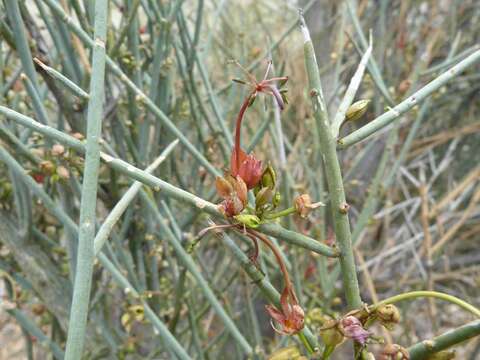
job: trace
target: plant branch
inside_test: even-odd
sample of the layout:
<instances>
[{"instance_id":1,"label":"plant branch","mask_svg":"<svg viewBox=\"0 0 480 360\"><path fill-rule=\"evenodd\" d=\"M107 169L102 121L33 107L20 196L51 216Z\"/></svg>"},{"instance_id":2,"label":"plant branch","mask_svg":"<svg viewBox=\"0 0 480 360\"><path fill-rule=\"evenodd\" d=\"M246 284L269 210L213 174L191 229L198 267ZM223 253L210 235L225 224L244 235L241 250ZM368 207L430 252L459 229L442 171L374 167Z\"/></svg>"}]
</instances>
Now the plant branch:
<instances>
[{"instance_id":1,"label":"plant branch","mask_svg":"<svg viewBox=\"0 0 480 360\"><path fill-rule=\"evenodd\" d=\"M436 353L474 337L480 335L480 320L476 320L452 330L430 340L425 340L414 345L408 348L408 351L410 356L410 360L417 360L426 359L428 356Z\"/></svg>"},{"instance_id":2,"label":"plant branch","mask_svg":"<svg viewBox=\"0 0 480 360\"><path fill-rule=\"evenodd\" d=\"M478 50L433 80L393 108L378 117L366 125L343 138L338 141L339 147L343 149L363 140L382 128L388 125L432 94L453 79L455 79L458 75L469 67L480 61L480 50Z\"/></svg>"},{"instance_id":3,"label":"plant branch","mask_svg":"<svg viewBox=\"0 0 480 360\"><path fill-rule=\"evenodd\" d=\"M302 14L300 14L301 27L304 38L304 51L306 68L309 81L309 92L311 97L315 117L319 132L319 140L320 150L323 156L325 168L325 173L331 200L331 207L332 217L334 224L336 239L341 250L340 261L346 297L350 309L354 309L361 306L361 301L354 257L352 248L350 227L348 215L348 205L346 202L341 171L336 151L335 139L333 137L328 120L327 108L324 102L319 71L311 38L303 18Z\"/></svg>"},{"instance_id":4,"label":"plant branch","mask_svg":"<svg viewBox=\"0 0 480 360\"><path fill-rule=\"evenodd\" d=\"M373 309L377 308L382 305L391 304L405 300L409 300L417 298L428 297L441 299L455 304L478 317L480 317L480 310L474 306L454 296L448 294L432 291L414 291L396 295L381 301L369 307L369 309Z\"/></svg>"},{"instance_id":5,"label":"plant branch","mask_svg":"<svg viewBox=\"0 0 480 360\"><path fill-rule=\"evenodd\" d=\"M93 48L92 68L87 119L87 138L84 173L80 209L80 217L77 262L74 285L65 355L65 360L76 360L82 357L88 312L94 260L95 259L94 248L97 189L100 160L100 139L102 126L105 76L105 49L107 26L107 19L108 1L97 1L95 5L95 23L94 28L95 44Z\"/></svg>"}]
</instances>

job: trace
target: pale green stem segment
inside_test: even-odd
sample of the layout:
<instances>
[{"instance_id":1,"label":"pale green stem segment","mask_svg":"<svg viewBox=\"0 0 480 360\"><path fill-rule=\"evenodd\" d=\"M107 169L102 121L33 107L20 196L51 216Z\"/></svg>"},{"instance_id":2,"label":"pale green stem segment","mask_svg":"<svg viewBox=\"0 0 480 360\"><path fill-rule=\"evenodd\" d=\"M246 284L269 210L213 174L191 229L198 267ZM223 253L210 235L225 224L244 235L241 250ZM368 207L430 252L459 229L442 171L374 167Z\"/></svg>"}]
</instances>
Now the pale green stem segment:
<instances>
[{"instance_id":1,"label":"pale green stem segment","mask_svg":"<svg viewBox=\"0 0 480 360\"><path fill-rule=\"evenodd\" d=\"M480 50L478 50L445 72L400 103L364 126L338 141L339 147L341 148L345 148L363 140L373 134L380 129L388 125L415 106L453 79L469 67L480 61Z\"/></svg>"},{"instance_id":2,"label":"pale green stem segment","mask_svg":"<svg viewBox=\"0 0 480 360\"><path fill-rule=\"evenodd\" d=\"M396 295L392 297L388 298L370 306L369 309L373 309L377 308L382 305L391 304L402 301L425 297L429 297L441 299L452 303L457 305L467 311L471 313L480 318L480 310L474 306L454 296L447 294L439 292L431 291L414 291Z\"/></svg>"},{"instance_id":3,"label":"pale green stem segment","mask_svg":"<svg viewBox=\"0 0 480 360\"><path fill-rule=\"evenodd\" d=\"M87 140L80 212L79 236L77 262L69 324L65 356L65 360L81 360L84 344L94 261L95 256L94 251L95 221L96 213L97 187L100 159L100 142L103 112L105 70L105 49L107 25L107 17L108 1L95 1L95 19L94 23L95 43L93 47L92 70L87 118Z\"/></svg>"},{"instance_id":4,"label":"pale green stem segment","mask_svg":"<svg viewBox=\"0 0 480 360\"><path fill-rule=\"evenodd\" d=\"M36 90L38 91L39 87L36 73L32 59L30 49L23 24L23 20L20 13L19 4L19 0L5 0L6 11L13 31L18 54L20 58L24 71L32 82Z\"/></svg>"},{"instance_id":5,"label":"pale green stem segment","mask_svg":"<svg viewBox=\"0 0 480 360\"><path fill-rule=\"evenodd\" d=\"M59 72L53 68L48 66L40 61L38 58L34 58L35 63L39 66L49 75L53 78L57 80L73 93L74 95L82 98L88 101L89 94L77 85L72 81Z\"/></svg>"},{"instance_id":6,"label":"pale green stem segment","mask_svg":"<svg viewBox=\"0 0 480 360\"><path fill-rule=\"evenodd\" d=\"M95 236L94 245L94 251L95 255L98 255L106 241L110 235L114 227L126 209L137 195L143 185L140 181L135 181L125 193L110 212ZM171 143L153 163L145 169L145 172L152 173L167 157L173 150L178 143L178 139Z\"/></svg>"},{"instance_id":7,"label":"pale green stem segment","mask_svg":"<svg viewBox=\"0 0 480 360\"><path fill-rule=\"evenodd\" d=\"M304 38L304 52L306 69L309 81L309 92L312 99L313 108L316 121L319 131L319 143L323 158L325 167L325 171L331 202L331 209L337 243L340 249L340 263L348 306L351 309L359 308L362 303L360 295L355 263L351 241L351 237L350 226L348 216L348 206L346 202L341 172L339 162L337 157L335 140L332 135L327 112L321 88L321 83L319 71L312 42L307 28L302 15L300 15L301 27Z\"/></svg>"},{"instance_id":8,"label":"pale green stem segment","mask_svg":"<svg viewBox=\"0 0 480 360\"><path fill-rule=\"evenodd\" d=\"M410 356L410 360L420 360L425 359L429 356L474 337L480 335L480 320L476 320L452 330L430 340L425 340L414 345L408 348L408 351Z\"/></svg>"},{"instance_id":9,"label":"pale green stem segment","mask_svg":"<svg viewBox=\"0 0 480 360\"><path fill-rule=\"evenodd\" d=\"M357 92L364 74L366 66L370 57L372 50L372 37L370 34L370 41L369 46L367 50L362 57L362 58L353 77L351 79L350 83L342 100L339 106L336 114L332 123L332 134L335 139L338 137L340 129L346 117L346 113L353 101Z\"/></svg>"},{"instance_id":10,"label":"pale green stem segment","mask_svg":"<svg viewBox=\"0 0 480 360\"><path fill-rule=\"evenodd\" d=\"M265 218L270 220L282 217L287 216L296 212L296 208L294 207L290 207L288 208L278 212L269 214L265 216Z\"/></svg>"}]
</instances>

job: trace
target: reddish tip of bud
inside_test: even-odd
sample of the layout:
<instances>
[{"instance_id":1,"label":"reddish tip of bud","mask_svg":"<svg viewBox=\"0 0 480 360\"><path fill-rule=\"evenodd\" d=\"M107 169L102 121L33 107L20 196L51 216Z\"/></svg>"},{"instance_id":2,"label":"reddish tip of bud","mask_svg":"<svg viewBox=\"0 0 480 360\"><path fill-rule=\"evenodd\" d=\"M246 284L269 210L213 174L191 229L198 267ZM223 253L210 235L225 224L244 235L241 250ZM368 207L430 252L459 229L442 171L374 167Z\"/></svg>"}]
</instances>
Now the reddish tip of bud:
<instances>
[{"instance_id":1,"label":"reddish tip of bud","mask_svg":"<svg viewBox=\"0 0 480 360\"><path fill-rule=\"evenodd\" d=\"M241 165L239 169L238 174L244 181L248 189L254 188L259 182L262 176L262 162L254 157L254 155L248 155Z\"/></svg>"},{"instance_id":2,"label":"reddish tip of bud","mask_svg":"<svg viewBox=\"0 0 480 360\"><path fill-rule=\"evenodd\" d=\"M242 149L239 149L239 159L237 159L237 154L235 149L233 149L231 157L231 174L235 177L240 176L243 180L247 186L249 190L255 187L259 182L262 176L262 162L259 160L252 154L247 155Z\"/></svg>"},{"instance_id":3,"label":"reddish tip of bud","mask_svg":"<svg viewBox=\"0 0 480 360\"><path fill-rule=\"evenodd\" d=\"M37 183L42 184L43 184L45 177L43 174L35 173L33 174L32 175L33 178Z\"/></svg>"},{"instance_id":4,"label":"reddish tip of bud","mask_svg":"<svg viewBox=\"0 0 480 360\"><path fill-rule=\"evenodd\" d=\"M244 206L242 202L239 198L238 196L234 195L222 201L218 206L219 210L219 211L223 213L224 215L228 217L232 217L239 214L244 208Z\"/></svg>"}]
</instances>

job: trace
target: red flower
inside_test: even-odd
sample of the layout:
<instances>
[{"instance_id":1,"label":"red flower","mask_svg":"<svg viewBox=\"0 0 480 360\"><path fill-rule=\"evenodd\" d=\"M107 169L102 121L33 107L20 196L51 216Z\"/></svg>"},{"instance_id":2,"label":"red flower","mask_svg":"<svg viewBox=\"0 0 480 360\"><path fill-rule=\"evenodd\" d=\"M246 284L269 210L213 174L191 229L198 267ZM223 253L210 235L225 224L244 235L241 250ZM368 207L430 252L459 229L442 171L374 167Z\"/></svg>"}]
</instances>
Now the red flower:
<instances>
[{"instance_id":1,"label":"red flower","mask_svg":"<svg viewBox=\"0 0 480 360\"><path fill-rule=\"evenodd\" d=\"M239 159L237 159L237 154L235 148L232 150L231 161L231 173L234 177L238 176L243 179L243 180L247 186L247 189L251 189L255 187L261 179L263 171L262 170L262 162L259 160L252 154L247 155L242 149L239 149Z\"/></svg>"},{"instance_id":2,"label":"red flower","mask_svg":"<svg viewBox=\"0 0 480 360\"><path fill-rule=\"evenodd\" d=\"M281 329L278 329L271 323L274 330L281 334L288 335L292 335L297 333L303 329L304 325L304 311L298 303L298 301L293 291L290 287L286 287L283 291L280 301L281 306L281 310L271 305L266 305L266 310L272 318L274 320L281 325Z\"/></svg>"}]
</instances>

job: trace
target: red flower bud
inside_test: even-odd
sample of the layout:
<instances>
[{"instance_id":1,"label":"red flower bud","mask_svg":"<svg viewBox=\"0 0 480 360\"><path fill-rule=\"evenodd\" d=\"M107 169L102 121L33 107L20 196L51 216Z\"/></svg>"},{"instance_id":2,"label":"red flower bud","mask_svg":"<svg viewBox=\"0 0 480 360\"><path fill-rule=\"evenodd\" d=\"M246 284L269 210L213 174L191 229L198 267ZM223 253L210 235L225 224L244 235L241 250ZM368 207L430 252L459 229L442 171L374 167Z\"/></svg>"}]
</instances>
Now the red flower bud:
<instances>
[{"instance_id":1,"label":"red flower bud","mask_svg":"<svg viewBox=\"0 0 480 360\"><path fill-rule=\"evenodd\" d=\"M244 180L246 184L248 189L254 188L259 182L261 178L262 174L262 162L258 160L252 155L248 155L245 161L241 164L238 175Z\"/></svg>"},{"instance_id":2,"label":"red flower bud","mask_svg":"<svg viewBox=\"0 0 480 360\"><path fill-rule=\"evenodd\" d=\"M252 154L247 155L243 150L239 149L239 159L237 159L237 155L235 149L233 149L231 157L231 172L233 176L240 176L246 184L248 189L254 188L259 182L262 176L262 162L259 160Z\"/></svg>"}]
</instances>

